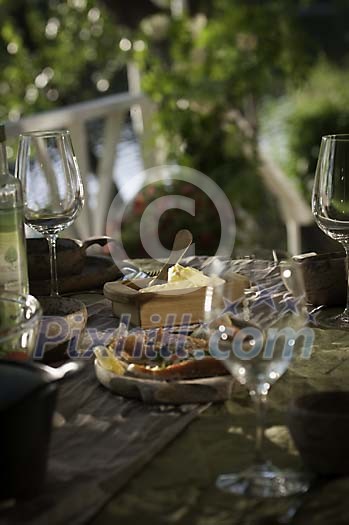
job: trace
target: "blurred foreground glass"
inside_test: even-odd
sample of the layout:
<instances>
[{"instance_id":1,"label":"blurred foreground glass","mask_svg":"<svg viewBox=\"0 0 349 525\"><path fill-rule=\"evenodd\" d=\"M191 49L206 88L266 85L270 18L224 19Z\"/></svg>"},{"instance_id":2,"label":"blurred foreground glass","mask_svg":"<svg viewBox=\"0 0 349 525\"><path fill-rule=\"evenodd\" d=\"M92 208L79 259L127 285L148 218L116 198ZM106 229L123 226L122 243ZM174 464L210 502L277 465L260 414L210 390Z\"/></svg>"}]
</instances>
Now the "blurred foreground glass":
<instances>
[{"instance_id":1,"label":"blurred foreground glass","mask_svg":"<svg viewBox=\"0 0 349 525\"><path fill-rule=\"evenodd\" d=\"M26 224L35 230L44 235L48 242L50 255L51 285L51 296L58 296L57 264L56 259L56 242L58 233L71 225L74 221L82 208L84 200L83 186L76 158L74 153L69 131L62 130L60 131L46 131L30 132L20 135L19 146L16 164L16 176L21 180L24 194L24 214Z\"/></svg>"},{"instance_id":2,"label":"blurred foreground glass","mask_svg":"<svg viewBox=\"0 0 349 525\"><path fill-rule=\"evenodd\" d=\"M278 262L251 260L249 274L251 286L245 289L243 297L237 300L233 300L233 291L229 283L229 272L225 264L217 263L210 271L226 280L226 284L219 287L207 287L205 313L209 331L209 348L211 355L221 360L234 378L241 384L246 386L254 403L257 415L255 459L254 464L241 472L220 475L217 480L217 487L230 493L260 497L271 497L286 496L307 490L309 485L306 475L297 472L280 470L263 457L263 445L266 403L270 388L286 371L292 359L298 354L306 358L310 357L313 335L312 330L305 326L307 316L303 301L302 284L296 271L288 261Z\"/></svg>"},{"instance_id":3,"label":"blurred foreground glass","mask_svg":"<svg viewBox=\"0 0 349 525\"><path fill-rule=\"evenodd\" d=\"M30 359L35 349L42 314L42 310L39 301L31 295L22 296L7 292L3 292L0 297L0 359L6 359L25 360Z\"/></svg>"},{"instance_id":4,"label":"blurred foreground glass","mask_svg":"<svg viewBox=\"0 0 349 525\"><path fill-rule=\"evenodd\" d=\"M342 244L346 253L347 281L348 279L349 255L349 135L333 135L323 136L321 143L313 189L312 204L312 209L315 220L317 224L328 236ZM347 303L343 312L336 316L327 319L321 323L337 328L349 328L349 293L347 292ZM349 286L348 280L347 290Z\"/></svg>"}]
</instances>

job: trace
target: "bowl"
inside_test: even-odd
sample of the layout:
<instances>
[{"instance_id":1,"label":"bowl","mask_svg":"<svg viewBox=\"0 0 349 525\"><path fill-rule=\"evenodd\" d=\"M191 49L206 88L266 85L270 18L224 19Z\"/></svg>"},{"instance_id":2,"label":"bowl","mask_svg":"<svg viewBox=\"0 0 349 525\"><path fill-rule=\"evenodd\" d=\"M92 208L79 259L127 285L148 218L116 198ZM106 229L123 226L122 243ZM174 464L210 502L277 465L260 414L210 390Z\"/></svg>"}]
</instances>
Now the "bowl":
<instances>
[{"instance_id":1,"label":"bowl","mask_svg":"<svg viewBox=\"0 0 349 525\"><path fill-rule=\"evenodd\" d=\"M304 288L307 301L314 306L324 305L329 306L340 306L345 304L346 300L346 281L345 254L343 250L342 252L325 253L319 254L313 253L301 254L293 257L293 259L300 270L303 278Z\"/></svg>"},{"instance_id":2,"label":"bowl","mask_svg":"<svg viewBox=\"0 0 349 525\"><path fill-rule=\"evenodd\" d=\"M26 360L30 359L34 351L36 345L42 313L42 309L38 300L34 297L30 295L18 295L8 292L3 292L0 297L0 359Z\"/></svg>"},{"instance_id":3,"label":"bowl","mask_svg":"<svg viewBox=\"0 0 349 525\"><path fill-rule=\"evenodd\" d=\"M88 248L96 244L102 247L114 240L109 237L104 236L100 237L93 237L83 241L75 239L63 238L57 238L57 270L58 276L63 276L76 275L82 272L86 259L86 252ZM36 280L50 279L50 265L48 244L46 238L29 238L27 241L27 252L29 280Z\"/></svg>"},{"instance_id":4,"label":"bowl","mask_svg":"<svg viewBox=\"0 0 349 525\"><path fill-rule=\"evenodd\" d=\"M306 467L318 474L328 476L349 474L349 391L325 391L308 394L293 400L290 404L288 412L288 424L291 435L303 461Z\"/></svg>"}]
</instances>

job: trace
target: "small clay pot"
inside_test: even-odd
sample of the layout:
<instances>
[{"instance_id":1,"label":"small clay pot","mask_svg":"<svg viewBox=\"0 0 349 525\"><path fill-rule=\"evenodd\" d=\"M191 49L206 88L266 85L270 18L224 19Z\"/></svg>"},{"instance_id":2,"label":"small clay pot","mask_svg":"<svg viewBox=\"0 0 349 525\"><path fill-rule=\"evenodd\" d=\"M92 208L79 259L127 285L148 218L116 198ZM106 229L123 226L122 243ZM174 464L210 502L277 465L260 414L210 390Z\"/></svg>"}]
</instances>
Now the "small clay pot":
<instances>
[{"instance_id":1,"label":"small clay pot","mask_svg":"<svg viewBox=\"0 0 349 525\"><path fill-rule=\"evenodd\" d=\"M305 395L292 401L288 411L288 424L291 435L305 465L312 471L318 474L328 476L349 474L349 391L325 391Z\"/></svg>"},{"instance_id":2,"label":"small clay pot","mask_svg":"<svg viewBox=\"0 0 349 525\"><path fill-rule=\"evenodd\" d=\"M308 302L315 306L323 305L330 306L341 306L345 304L346 300L346 292L347 290L346 283L345 254L343 250L342 252L338 252L318 254L306 254L294 256L293 259L300 269L302 273L306 298Z\"/></svg>"},{"instance_id":3,"label":"small clay pot","mask_svg":"<svg viewBox=\"0 0 349 525\"><path fill-rule=\"evenodd\" d=\"M91 246L97 244L104 247L108 242L114 241L111 237L104 236L102 237L93 237L83 241L74 239L62 238L57 238L57 272L59 276L75 275L81 273L85 263L86 255L86 250ZM46 238L29 238L27 241L28 271L30 280L44 280L50 278L50 265L48 244Z\"/></svg>"}]
</instances>

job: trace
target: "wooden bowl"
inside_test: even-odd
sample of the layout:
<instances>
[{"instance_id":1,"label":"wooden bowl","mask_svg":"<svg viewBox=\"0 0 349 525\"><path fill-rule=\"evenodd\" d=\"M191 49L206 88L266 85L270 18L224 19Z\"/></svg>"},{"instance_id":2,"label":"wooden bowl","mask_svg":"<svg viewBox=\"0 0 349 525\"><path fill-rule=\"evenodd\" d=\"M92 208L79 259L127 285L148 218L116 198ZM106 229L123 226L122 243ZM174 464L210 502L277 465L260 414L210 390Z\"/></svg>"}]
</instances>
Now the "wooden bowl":
<instances>
[{"instance_id":1,"label":"wooden bowl","mask_svg":"<svg viewBox=\"0 0 349 525\"><path fill-rule=\"evenodd\" d=\"M325 391L305 395L292 401L288 411L288 424L291 435L306 467L319 475L341 475L349 473L349 391Z\"/></svg>"}]
</instances>

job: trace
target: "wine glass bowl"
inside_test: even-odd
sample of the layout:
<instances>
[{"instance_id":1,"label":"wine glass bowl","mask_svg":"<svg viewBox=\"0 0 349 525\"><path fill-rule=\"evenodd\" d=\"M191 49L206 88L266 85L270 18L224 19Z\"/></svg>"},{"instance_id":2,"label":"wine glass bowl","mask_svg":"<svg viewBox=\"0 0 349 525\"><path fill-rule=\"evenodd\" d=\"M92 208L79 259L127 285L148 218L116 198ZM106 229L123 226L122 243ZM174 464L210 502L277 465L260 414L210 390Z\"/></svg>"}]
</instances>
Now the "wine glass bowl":
<instances>
[{"instance_id":1,"label":"wine glass bowl","mask_svg":"<svg viewBox=\"0 0 349 525\"><path fill-rule=\"evenodd\" d=\"M84 201L84 194L82 181L68 130L60 130L56 131L37 131L20 134L19 146L16 164L16 175L22 182L24 197L24 214L26 224L38 232L44 235L49 244L50 252L51 282L51 295L58 295L58 288L56 262L56 241L58 233L69 227L74 221L82 208Z\"/></svg>"},{"instance_id":2,"label":"wine glass bowl","mask_svg":"<svg viewBox=\"0 0 349 525\"><path fill-rule=\"evenodd\" d=\"M316 223L325 234L342 244L346 253L346 266L348 275L349 247L349 134L341 134L339 135L328 135L322 137L312 194L312 210ZM339 328L349 328L349 295L347 292L347 303L343 312L336 316L328 318L322 323L330 327Z\"/></svg>"},{"instance_id":3,"label":"wine glass bowl","mask_svg":"<svg viewBox=\"0 0 349 525\"><path fill-rule=\"evenodd\" d=\"M217 480L217 487L231 493L261 497L271 497L286 496L307 490L309 483L305 475L291 471L282 471L264 458L263 453L264 420L268 393L271 387L287 370L292 359L299 356L306 358L310 357L313 338L313 331L306 326L307 315L302 292L301 275L290 261L274 262L251 261L250 273L251 285L239 300L231 301L229 297L229 287L211 289L208 293L205 310L209 336L209 346L211 355L221 360L231 374L240 384L245 385L255 406L257 417L255 459L254 464L241 472L220 475ZM218 304L223 305L223 309L219 310ZM224 273L219 276L224 277Z\"/></svg>"}]
</instances>

